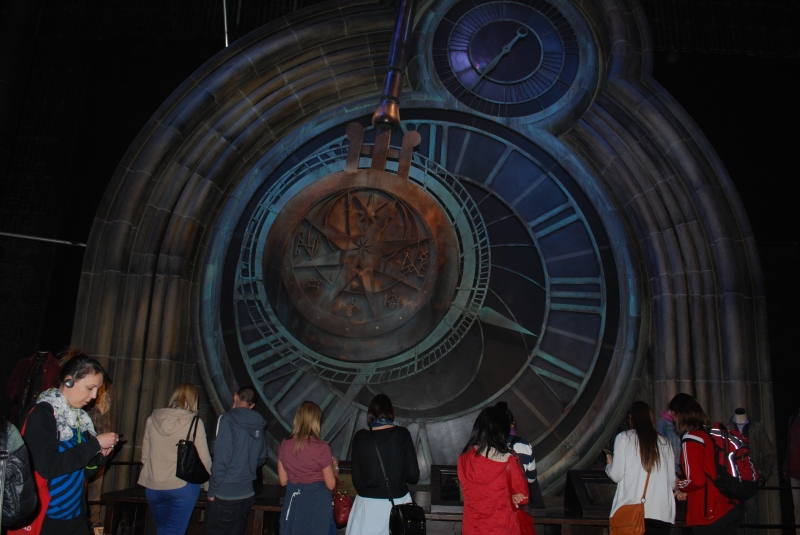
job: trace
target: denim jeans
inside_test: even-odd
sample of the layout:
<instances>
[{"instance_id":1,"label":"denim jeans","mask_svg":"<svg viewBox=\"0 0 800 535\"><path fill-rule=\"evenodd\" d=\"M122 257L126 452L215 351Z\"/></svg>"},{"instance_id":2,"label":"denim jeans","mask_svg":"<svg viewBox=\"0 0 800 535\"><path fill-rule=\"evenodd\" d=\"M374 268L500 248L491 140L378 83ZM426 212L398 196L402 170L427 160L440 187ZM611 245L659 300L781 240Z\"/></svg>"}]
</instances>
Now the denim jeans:
<instances>
[{"instance_id":1,"label":"denim jeans","mask_svg":"<svg viewBox=\"0 0 800 535\"><path fill-rule=\"evenodd\" d=\"M216 498L212 501L207 502L205 513L205 519L203 525L203 535L241 535L244 533L246 521L250 510L254 503L255 496L238 500L227 500Z\"/></svg>"},{"instance_id":2,"label":"denim jeans","mask_svg":"<svg viewBox=\"0 0 800 535\"><path fill-rule=\"evenodd\" d=\"M188 483L184 487L170 490L160 490L146 489L146 494L157 528L157 535L184 535L186 531L200 492L200 485Z\"/></svg>"}]
</instances>

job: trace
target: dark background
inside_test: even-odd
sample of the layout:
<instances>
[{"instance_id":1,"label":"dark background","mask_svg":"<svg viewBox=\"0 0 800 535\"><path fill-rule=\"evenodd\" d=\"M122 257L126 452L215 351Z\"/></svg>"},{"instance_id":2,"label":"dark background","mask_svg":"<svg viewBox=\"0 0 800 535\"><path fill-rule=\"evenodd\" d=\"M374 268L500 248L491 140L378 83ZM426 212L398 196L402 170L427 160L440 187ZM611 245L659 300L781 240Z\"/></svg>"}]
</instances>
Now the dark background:
<instances>
[{"instance_id":1,"label":"dark background","mask_svg":"<svg viewBox=\"0 0 800 535\"><path fill-rule=\"evenodd\" d=\"M1 0L0 5L0 163L0 231L86 243L94 216L114 169L142 126L174 89L198 67L224 47L221 0ZM742 198L757 241L765 279L780 466L784 455L787 417L800 406L797 387L800 371L795 336L800 330L800 256L795 157L800 148L798 99L800 11L796 2L778 0L755 2L724 0L642 0L650 22L654 48L654 76L694 118L723 161ZM0 236L0 379L3 385L15 362L38 349L61 350L69 344L84 248ZM231 41L267 22L316 2L312 0L228 0ZM786 493L784 511L791 515L790 496Z\"/></svg>"}]
</instances>

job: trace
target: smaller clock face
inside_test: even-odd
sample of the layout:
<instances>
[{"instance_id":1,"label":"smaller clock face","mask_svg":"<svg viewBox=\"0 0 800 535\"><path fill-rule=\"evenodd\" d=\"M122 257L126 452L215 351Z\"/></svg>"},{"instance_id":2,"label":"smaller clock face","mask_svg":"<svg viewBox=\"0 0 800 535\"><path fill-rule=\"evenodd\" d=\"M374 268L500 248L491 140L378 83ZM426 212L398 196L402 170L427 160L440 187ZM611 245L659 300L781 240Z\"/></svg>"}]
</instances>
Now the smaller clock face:
<instances>
[{"instance_id":1,"label":"smaller clock face","mask_svg":"<svg viewBox=\"0 0 800 535\"><path fill-rule=\"evenodd\" d=\"M578 72L579 54L576 36L569 23L555 8L544 2L524 1L518 2L462 2L457 4L445 15L437 28L433 42L433 56L435 69L444 86L460 101L476 110L489 115L510 117L532 115L549 107L567 93Z\"/></svg>"}]
</instances>

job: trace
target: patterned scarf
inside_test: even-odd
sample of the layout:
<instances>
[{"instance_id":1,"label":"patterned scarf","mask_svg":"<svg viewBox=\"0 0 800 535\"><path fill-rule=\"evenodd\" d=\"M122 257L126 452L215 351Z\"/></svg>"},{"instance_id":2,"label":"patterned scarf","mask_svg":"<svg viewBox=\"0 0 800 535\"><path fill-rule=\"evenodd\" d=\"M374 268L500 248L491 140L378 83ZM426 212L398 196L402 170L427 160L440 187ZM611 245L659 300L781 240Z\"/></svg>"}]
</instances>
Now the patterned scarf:
<instances>
[{"instance_id":1,"label":"patterned scarf","mask_svg":"<svg viewBox=\"0 0 800 535\"><path fill-rule=\"evenodd\" d=\"M394 425L394 424L393 420L385 417L381 417L376 419L375 419L370 427L379 427L389 425Z\"/></svg>"},{"instance_id":2,"label":"patterned scarf","mask_svg":"<svg viewBox=\"0 0 800 535\"><path fill-rule=\"evenodd\" d=\"M59 437L59 441L69 441L73 436L73 429L78 429L85 435L86 431L93 436L97 434L93 424L87 413L81 409L72 408L69 404L66 399L57 388L52 388L38 395L37 403L44 402L50 404L53 408L56 420Z\"/></svg>"}]
</instances>

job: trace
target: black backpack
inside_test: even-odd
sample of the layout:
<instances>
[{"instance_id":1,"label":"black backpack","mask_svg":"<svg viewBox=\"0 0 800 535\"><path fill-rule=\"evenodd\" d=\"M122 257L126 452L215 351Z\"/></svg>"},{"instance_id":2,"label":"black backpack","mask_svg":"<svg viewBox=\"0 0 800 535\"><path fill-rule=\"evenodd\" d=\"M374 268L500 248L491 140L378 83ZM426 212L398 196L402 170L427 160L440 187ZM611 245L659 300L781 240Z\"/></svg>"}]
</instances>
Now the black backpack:
<instances>
[{"instance_id":1,"label":"black backpack","mask_svg":"<svg viewBox=\"0 0 800 535\"><path fill-rule=\"evenodd\" d=\"M2 526L10 526L18 524L29 516L36 508L38 501L33 475L31 471L27 448L23 445L13 452L8 452L9 440L9 431L15 428L3 418L0 418L0 489L0 508L2 512Z\"/></svg>"}]
</instances>

